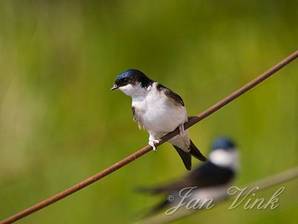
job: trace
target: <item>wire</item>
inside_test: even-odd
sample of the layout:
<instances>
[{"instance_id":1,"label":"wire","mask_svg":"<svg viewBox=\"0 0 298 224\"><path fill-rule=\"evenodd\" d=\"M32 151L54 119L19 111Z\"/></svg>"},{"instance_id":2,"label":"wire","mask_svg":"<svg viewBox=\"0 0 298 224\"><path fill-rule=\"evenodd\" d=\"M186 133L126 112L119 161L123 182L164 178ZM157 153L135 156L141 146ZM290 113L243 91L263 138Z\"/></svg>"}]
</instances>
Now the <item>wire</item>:
<instances>
[{"instance_id":1,"label":"wire","mask_svg":"<svg viewBox=\"0 0 298 224\"><path fill-rule=\"evenodd\" d=\"M74 185L44 200L39 202L34 205L15 214L1 221L0 224L9 224L21 219L31 214L56 202L84 188L108 175L128 164L149 152L152 150L152 146L146 145L135 152L129 155L123 159L115 163L109 167L94 175L89 177ZM189 121L184 124L186 130L187 129L202 120L209 116L218 110L238 97L256 86L274 74L279 70L291 62L295 60L298 56L298 50L297 50L262 74L240 88L236 90L226 97L216 103L201 113L196 116L192 117ZM175 136L180 132L177 128L176 130L168 134L163 137L158 145L162 144Z\"/></svg>"}]
</instances>

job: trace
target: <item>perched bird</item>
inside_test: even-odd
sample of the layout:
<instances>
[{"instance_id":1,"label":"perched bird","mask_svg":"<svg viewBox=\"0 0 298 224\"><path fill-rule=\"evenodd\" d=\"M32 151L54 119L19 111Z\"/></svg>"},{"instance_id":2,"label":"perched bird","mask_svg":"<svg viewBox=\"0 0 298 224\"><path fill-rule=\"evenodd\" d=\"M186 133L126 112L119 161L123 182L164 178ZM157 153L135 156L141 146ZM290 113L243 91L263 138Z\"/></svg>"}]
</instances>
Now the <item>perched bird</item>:
<instances>
[{"instance_id":1,"label":"perched bird","mask_svg":"<svg viewBox=\"0 0 298 224\"><path fill-rule=\"evenodd\" d=\"M149 145L152 146L153 150L156 150L156 144L160 143L160 138L166 134L173 131L178 127L179 127L180 134L168 141L173 145L183 161L186 169L191 170L191 155L204 162L206 159L193 143L188 136L188 132L184 128L184 124L188 119L187 112L182 98L176 93L164 86L150 79L141 71L134 69L130 69L118 75L111 90L118 89L132 98L132 110L134 119L138 124L140 128L144 128L149 134Z\"/></svg>"},{"instance_id":2,"label":"perched bird","mask_svg":"<svg viewBox=\"0 0 298 224\"><path fill-rule=\"evenodd\" d=\"M225 198L227 195L227 191L233 181L239 165L238 157L238 153L234 142L227 138L220 138L215 140L212 146L208 161L190 172L190 173L174 182L167 184L151 188L139 188L139 192L154 194L163 194L167 197L153 208L148 215L151 215L165 208L170 208L168 207L176 208L181 207L191 201L203 202L211 199L214 203L218 200ZM192 190L186 197L186 192L190 189Z\"/></svg>"}]
</instances>

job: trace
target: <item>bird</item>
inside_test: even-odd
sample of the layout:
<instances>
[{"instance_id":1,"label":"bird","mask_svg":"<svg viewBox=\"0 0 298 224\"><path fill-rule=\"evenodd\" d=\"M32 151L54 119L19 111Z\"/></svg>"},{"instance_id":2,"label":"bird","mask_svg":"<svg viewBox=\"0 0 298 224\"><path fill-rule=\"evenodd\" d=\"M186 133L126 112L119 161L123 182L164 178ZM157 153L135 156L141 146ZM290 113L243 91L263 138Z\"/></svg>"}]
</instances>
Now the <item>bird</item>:
<instances>
[{"instance_id":1,"label":"bird","mask_svg":"<svg viewBox=\"0 0 298 224\"><path fill-rule=\"evenodd\" d=\"M172 211L181 207L182 199L184 205L191 201L203 202L211 199L213 203L228 196L228 190L234 180L239 167L238 149L237 151L236 144L230 138L224 137L216 139L213 143L209 156L209 160L205 163L201 164L186 175L173 182L154 187L147 188L145 187L136 189L140 192L152 194L153 195L162 194L166 197L161 202L154 206L146 216L150 216L167 208L171 207L171 210L166 211ZM190 189L192 190L187 196L183 195ZM204 206L200 207L204 209Z\"/></svg>"},{"instance_id":2,"label":"bird","mask_svg":"<svg viewBox=\"0 0 298 224\"><path fill-rule=\"evenodd\" d=\"M146 76L142 71L135 69L128 69L117 76L115 81L111 90L115 90L118 89L132 98L132 111L134 120L137 122L140 129L145 129L149 134L149 139L148 144L152 147L155 152L156 148L156 145L160 143L160 139L166 134L173 131L177 128L179 128L179 135L178 135L171 139L169 141L175 148L182 160L186 169L191 171L191 155L199 160L204 161L208 160L199 150L188 136L188 131L184 129L184 123L188 121L189 118L182 98L176 93L170 89L155 81Z\"/></svg>"}]
</instances>

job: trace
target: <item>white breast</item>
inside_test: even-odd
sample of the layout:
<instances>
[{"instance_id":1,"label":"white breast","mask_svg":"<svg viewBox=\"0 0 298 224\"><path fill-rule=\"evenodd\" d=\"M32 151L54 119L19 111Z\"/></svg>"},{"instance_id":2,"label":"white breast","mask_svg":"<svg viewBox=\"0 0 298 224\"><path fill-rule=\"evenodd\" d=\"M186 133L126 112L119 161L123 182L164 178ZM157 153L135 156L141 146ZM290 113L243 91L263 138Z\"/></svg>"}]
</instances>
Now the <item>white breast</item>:
<instances>
[{"instance_id":1,"label":"white breast","mask_svg":"<svg viewBox=\"0 0 298 224\"><path fill-rule=\"evenodd\" d=\"M230 151L222 149L217 149L213 151L212 151L209 157L210 161L218 166L227 168L226 167L236 170L239 168L239 161L238 154L237 150L232 150Z\"/></svg>"},{"instance_id":2,"label":"white breast","mask_svg":"<svg viewBox=\"0 0 298 224\"><path fill-rule=\"evenodd\" d=\"M132 97L132 105L136 110L139 116L141 117L144 128L151 132L164 134L172 131L187 120L187 113L185 107L175 105L163 92L156 90L157 83L155 83L150 87L151 89L145 97Z\"/></svg>"}]
</instances>

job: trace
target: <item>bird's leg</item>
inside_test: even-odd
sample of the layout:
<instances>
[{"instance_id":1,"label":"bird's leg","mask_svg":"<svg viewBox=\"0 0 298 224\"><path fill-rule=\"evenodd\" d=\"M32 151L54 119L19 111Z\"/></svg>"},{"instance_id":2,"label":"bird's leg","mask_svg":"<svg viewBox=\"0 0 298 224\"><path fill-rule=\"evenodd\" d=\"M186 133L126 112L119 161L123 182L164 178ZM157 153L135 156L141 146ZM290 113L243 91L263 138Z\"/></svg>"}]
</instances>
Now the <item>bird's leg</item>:
<instances>
[{"instance_id":1,"label":"bird's leg","mask_svg":"<svg viewBox=\"0 0 298 224\"><path fill-rule=\"evenodd\" d=\"M155 136L150 133L149 137L149 141L148 144L152 147L155 152L156 150L156 144L159 144L160 140L155 138Z\"/></svg>"},{"instance_id":2,"label":"bird's leg","mask_svg":"<svg viewBox=\"0 0 298 224\"><path fill-rule=\"evenodd\" d=\"M179 126L179 135L181 136L185 136L186 134L185 128L184 127L184 123L180 125Z\"/></svg>"}]
</instances>

